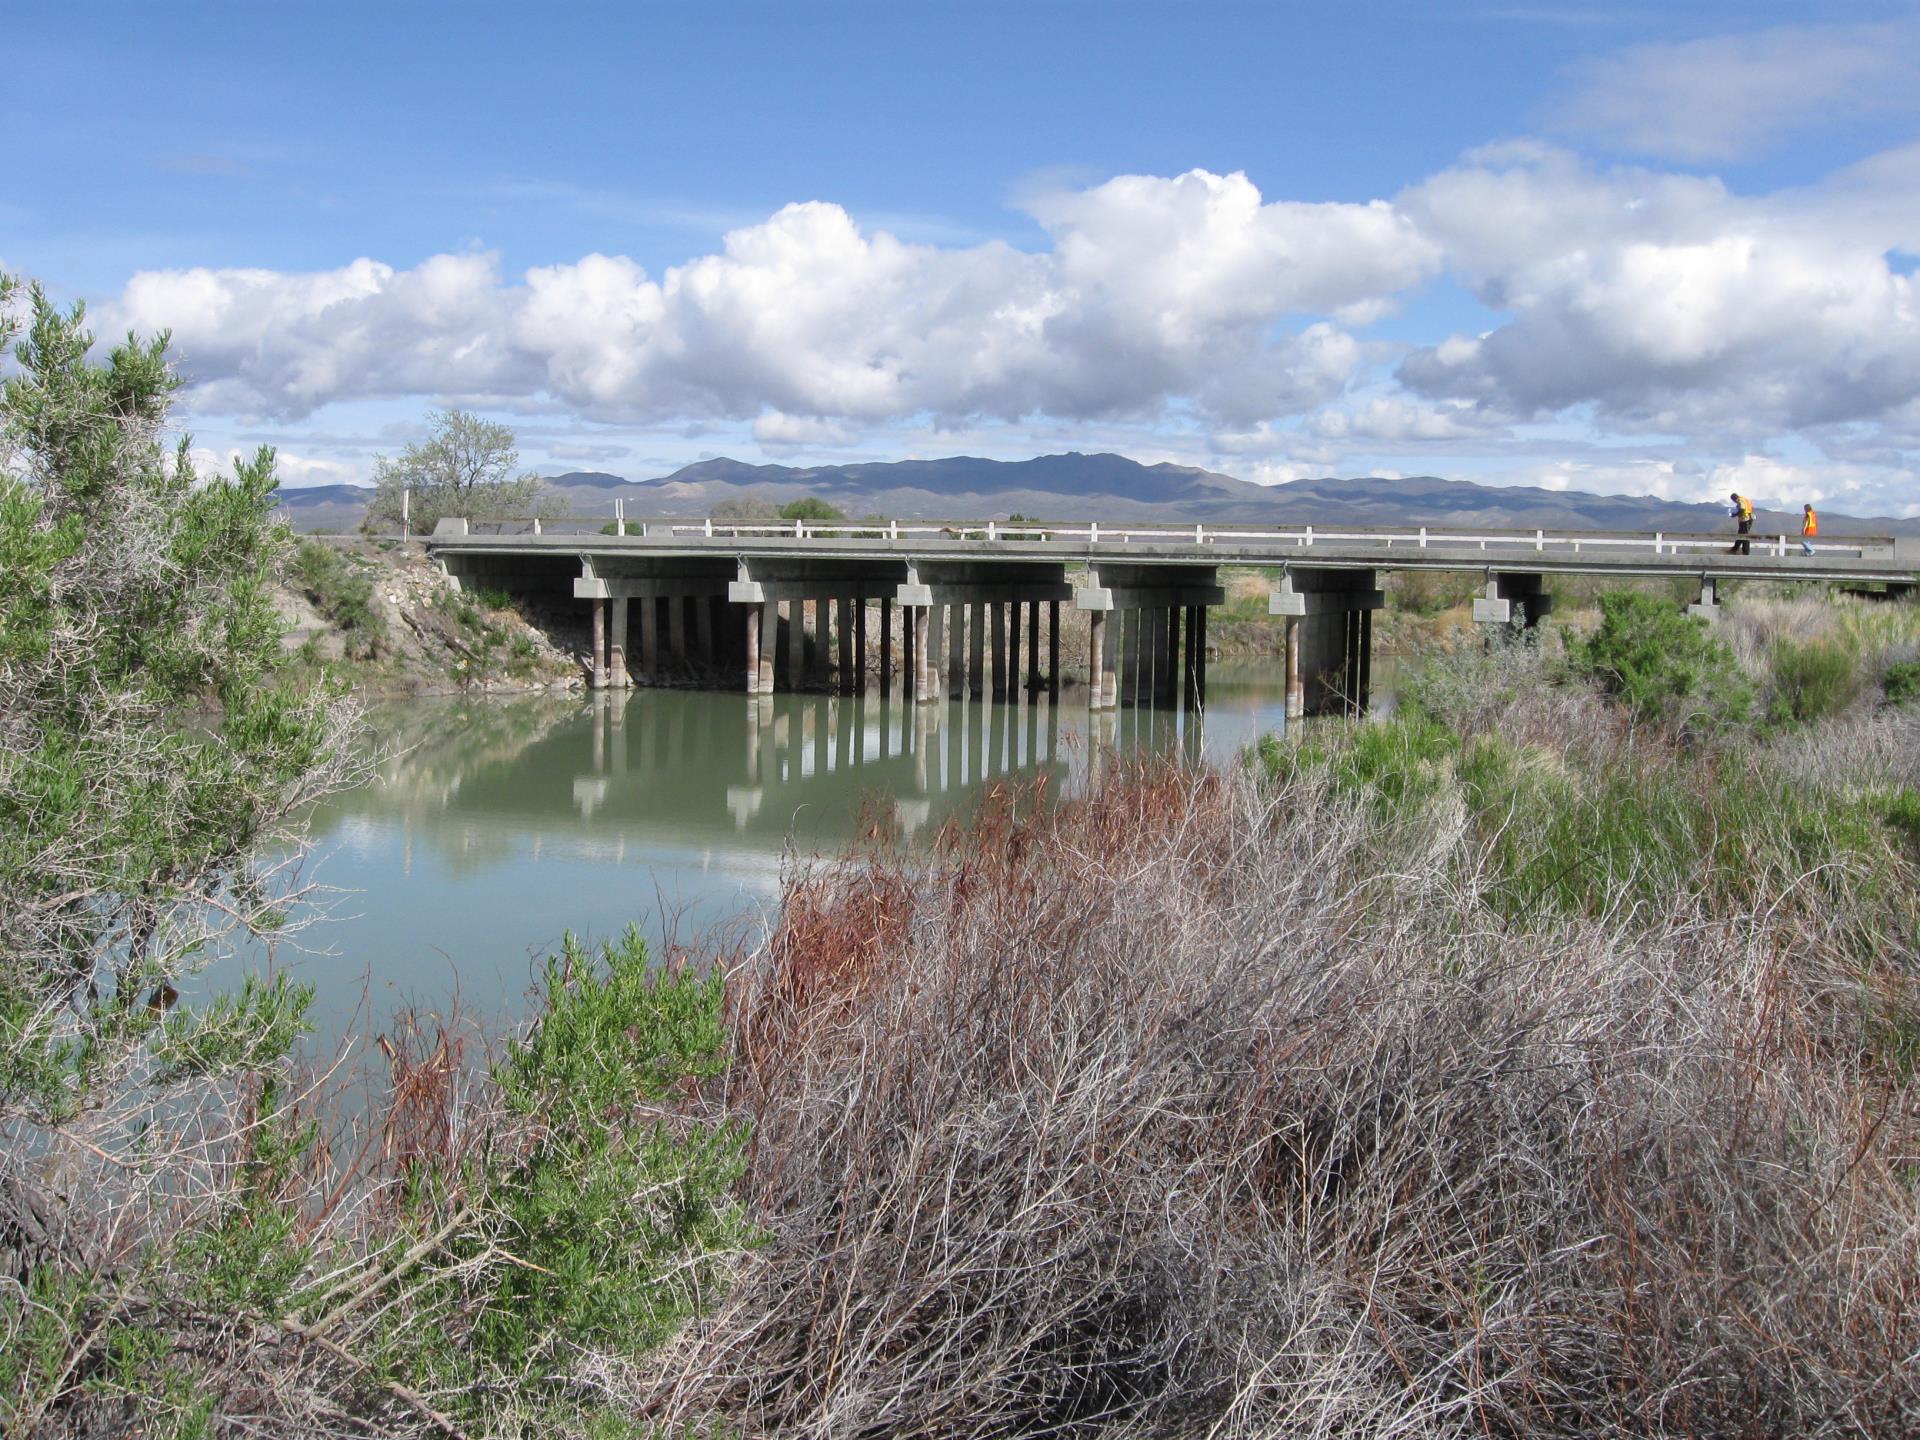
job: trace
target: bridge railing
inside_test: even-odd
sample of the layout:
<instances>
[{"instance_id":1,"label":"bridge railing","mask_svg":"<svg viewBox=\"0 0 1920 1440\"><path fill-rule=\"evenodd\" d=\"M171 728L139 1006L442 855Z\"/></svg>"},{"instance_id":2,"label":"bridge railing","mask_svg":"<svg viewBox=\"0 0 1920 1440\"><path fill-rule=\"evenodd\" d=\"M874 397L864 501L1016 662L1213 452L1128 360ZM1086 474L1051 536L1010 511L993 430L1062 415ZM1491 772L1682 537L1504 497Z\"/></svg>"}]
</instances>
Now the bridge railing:
<instances>
[{"instance_id":1,"label":"bridge railing","mask_svg":"<svg viewBox=\"0 0 1920 1440\"><path fill-rule=\"evenodd\" d=\"M621 517L608 524L574 517L563 521L513 520L473 523L474 534L607 533L635 538L875 539L910 544L931 540L1097 544L1269 545L1279 547L1348 546L1580 554L1586 549L1646 551L1656 558L1726 549L1744 537L1756 555L1784 556L1797 550L1801 537L1784 533L1737 536L1728 532L1650 532L1440 527L1275 526L1153 522L942 520L746 520L706 517ZM1815 537L1818 554L1862 558L1871 552L1891 552L1894 538L1879 536Z\"/></svg>"}]
</instances>

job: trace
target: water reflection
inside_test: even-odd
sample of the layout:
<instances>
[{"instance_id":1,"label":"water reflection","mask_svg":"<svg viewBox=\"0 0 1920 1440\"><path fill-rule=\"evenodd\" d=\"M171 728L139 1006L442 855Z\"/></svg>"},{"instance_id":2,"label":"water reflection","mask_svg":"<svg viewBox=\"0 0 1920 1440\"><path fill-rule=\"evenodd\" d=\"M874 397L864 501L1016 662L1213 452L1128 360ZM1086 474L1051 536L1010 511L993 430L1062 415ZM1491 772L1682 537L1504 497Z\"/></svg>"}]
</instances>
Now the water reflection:
<instances>
[{"instance_id":1,"label":"water reflection","mask_svg":"<svg viewBox=\"0 0 1920 1440\"><path fill-rule=\"evenodd\" d=\"M1206 720L1176 710L1126 709L1092 716L1078 703L903 705L897 698L790 695L751 697L679 691L422 702L388 708L372 717L388 754L372 784L328 802L313 818L318 877L340 893L333 920L306 935L319 953L280 955L320 983L322 1031L340 1026L368 976L376 1016L402 999L438 1006L459 992L465 1009L495 1015L518 1008L533 959L555 946L564 930L607 936L634 920L656 945L725 925L755 926L789 855L835 851L878 818L920 837L967 813L994 782L1044 772L1056 792L1072 792L1111 754L1142 746L1224 758L1280 723L1285 698L1267 666L1243 676L1216 670Z\"/></svg>"}]
</instances>

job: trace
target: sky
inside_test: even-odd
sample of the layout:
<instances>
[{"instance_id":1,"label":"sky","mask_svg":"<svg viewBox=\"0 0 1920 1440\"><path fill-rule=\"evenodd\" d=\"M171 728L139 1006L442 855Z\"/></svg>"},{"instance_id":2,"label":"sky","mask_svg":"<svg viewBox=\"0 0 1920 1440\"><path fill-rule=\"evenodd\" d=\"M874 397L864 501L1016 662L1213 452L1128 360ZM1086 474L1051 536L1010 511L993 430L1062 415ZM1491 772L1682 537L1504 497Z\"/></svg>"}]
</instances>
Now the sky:
<instances>
[{"instance_id":1,"label":"sky","mask_svg":"<svg viewBox=\"0 0 1920 1440\"><path fill-rule=\"evenodd\" d=\"M177 416L207 463L272 443L285 485L361 481L451 405L507 421L529 468L649 478L713 455L781 464L1110 450L1274 483L1305 476L1418 475L1700 500L1739 490L1765 502L1885 516L1920 511L1920 3L1189 3L1081 0L588 4L15 3L3 27L0 267L86 306L101 341L167 328L184 384Z\"/></svg>"}]
</instances>

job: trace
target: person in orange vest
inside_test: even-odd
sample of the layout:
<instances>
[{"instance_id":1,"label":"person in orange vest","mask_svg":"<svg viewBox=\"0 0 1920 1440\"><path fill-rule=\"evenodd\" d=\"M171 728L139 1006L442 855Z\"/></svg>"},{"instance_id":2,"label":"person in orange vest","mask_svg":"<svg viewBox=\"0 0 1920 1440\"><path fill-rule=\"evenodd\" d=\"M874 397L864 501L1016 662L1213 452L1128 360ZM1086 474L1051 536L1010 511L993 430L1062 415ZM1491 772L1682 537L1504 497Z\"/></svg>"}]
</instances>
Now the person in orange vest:
<instances>
[{"instance_id":1,"label":"person in orange vest","mask_svg":"<svg viewBox=\"0 0 1920 1440\"><path fill-rule=\"evenodd\" d=\"M1818 534L1818 518L1813 506L1809 503L1803 506L1801 550L1803 555L1810 556L1815 555L1815 548L1811 542Z\"/></svg>"},{"instance_id":2,"label":"person in orange vest","mask_svg":"<svg viewBox=\"0 0 1920 1440\"><path fill-rule=\"evenodd\" d=\"M1736 491L1729 495L1734 505L1729 513L1737 522L1737 532L1739 537L1729 549L1730 554L1751 555L1750 536L1754 520L1754 508L1751 501Z\"/></svg>"}]
</instances>

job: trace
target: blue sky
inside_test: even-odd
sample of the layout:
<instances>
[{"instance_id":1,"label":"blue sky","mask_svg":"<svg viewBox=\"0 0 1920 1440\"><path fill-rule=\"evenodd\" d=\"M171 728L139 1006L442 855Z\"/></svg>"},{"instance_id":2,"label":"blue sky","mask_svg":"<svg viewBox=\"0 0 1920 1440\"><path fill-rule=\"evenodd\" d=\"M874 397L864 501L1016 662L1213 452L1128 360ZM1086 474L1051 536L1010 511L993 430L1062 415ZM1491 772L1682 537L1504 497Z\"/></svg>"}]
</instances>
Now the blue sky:
<instances>
[{"instance_id":1,"label":"blue sky","mask_svg":"<svg viewBox=\"0 0 1920 1440\"><path fill-rule=\"evenodd\" d=\"M188 384L181 416L212 457L271 441L289 484L362 478L443 403L479 408L514 423L528 464L651 476L709 454L783 462L1110 448L1276 482L1299 475L1420 474L1705 498L1737 485L1768 499L1892 514L1920 510L1920 302L1911 275L1920 244L1920 16L1912 5L975 3L588 6L27 4L13 9L0 117L13 141L0 209L0 265L89 304L102 329L171 327Z\"/></svg>"}]
</instances>

